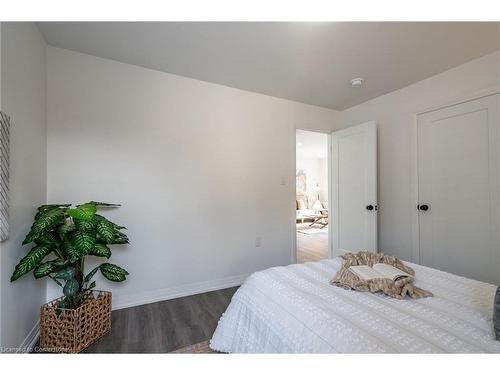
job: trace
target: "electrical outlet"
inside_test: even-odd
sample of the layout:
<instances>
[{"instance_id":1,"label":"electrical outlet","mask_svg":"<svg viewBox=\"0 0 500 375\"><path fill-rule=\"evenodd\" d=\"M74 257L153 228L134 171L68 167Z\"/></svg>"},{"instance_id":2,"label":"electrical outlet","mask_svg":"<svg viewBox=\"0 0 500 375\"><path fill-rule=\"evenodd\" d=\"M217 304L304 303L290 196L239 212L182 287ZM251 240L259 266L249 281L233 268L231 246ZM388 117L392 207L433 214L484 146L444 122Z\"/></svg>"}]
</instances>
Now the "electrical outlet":
<instances>
[{"instance_id":1,"label":"electrical outlet","mask_svg":"<svg viewBox=\"0 0 500 375\"><path fill-rule=\"evenodd\" d=\"M256 237L255 240L255 247L261 247L262 245L262 237Z\"/></svg>"}]
</instances>

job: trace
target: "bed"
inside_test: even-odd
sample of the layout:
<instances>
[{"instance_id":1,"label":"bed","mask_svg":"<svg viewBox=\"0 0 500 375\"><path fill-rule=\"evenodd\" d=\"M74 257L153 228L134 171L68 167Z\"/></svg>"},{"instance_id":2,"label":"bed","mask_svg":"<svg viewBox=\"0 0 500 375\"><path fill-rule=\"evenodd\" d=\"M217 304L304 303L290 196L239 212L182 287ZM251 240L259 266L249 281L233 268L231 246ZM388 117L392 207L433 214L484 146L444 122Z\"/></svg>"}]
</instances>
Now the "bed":
<instances>
[{"instance_id":1,"label":"bed","mask_svg":"<svg viewBox=\"0 0 500 375\"><path fill-rule=\"evenodd\" d=\"M346 290L329 284L330 280L341 267L341 258L336 258L315 262L272 268L252 274L237 291L226 311L221 318L210 344L212 350L229 353L444 353L491 352L500 353L500 341L495 341L492 323L493 303L496 286L410 263L406 263L416 271L415 284L434 293L434 297L413 300L409 299L399 300L382 295Z\"/></svg>"}]
</instances>

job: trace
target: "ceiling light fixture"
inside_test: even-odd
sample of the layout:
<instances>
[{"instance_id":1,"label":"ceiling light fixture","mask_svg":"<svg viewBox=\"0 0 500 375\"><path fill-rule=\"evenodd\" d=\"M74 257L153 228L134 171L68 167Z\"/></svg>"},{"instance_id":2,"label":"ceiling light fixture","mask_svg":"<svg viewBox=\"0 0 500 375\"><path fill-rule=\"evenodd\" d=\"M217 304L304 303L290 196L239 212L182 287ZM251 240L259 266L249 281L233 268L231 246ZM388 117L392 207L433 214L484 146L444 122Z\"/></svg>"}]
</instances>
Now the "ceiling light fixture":
<instances>
[{"instance_id":1,"label":"ceiling light fixture","mask_svg":"<svg viewBox=\"0 0 500 375\"><path fill-rule=\"evenodd\" d=\"M302 142L298 142L297 144L298 146L302 146L303 145Z\"/></svg>"},{"instance_id":2,"label":"ceiling light fixture","mask_svg":"<svg viewBox=\"0 0 500 375\"><path fill-rule=\"evenodd\" d=\"M359 77L357 78L352 78L350 82L352 87L360 87L362 86L364 82L364 78Z\"/></svg>"}]
</instances>

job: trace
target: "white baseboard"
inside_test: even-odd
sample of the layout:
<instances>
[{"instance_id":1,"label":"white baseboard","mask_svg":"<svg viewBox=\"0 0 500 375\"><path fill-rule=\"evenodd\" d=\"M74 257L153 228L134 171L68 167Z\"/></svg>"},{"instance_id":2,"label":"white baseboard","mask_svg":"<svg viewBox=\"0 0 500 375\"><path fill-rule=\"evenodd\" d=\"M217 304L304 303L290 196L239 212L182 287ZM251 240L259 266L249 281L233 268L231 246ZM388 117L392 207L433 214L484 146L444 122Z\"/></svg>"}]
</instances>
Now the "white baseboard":
<instances>
[{"instance_id":1,"label":"white baseboard","mask_svg":"<svg viewBox=\"0 0 500 375\"><path fill-rule=\"evenodd\" d=\"M40 335L40 328L39 321L37 321L34 326L25 338L20 346L17 351L17 353L28 353L32 351L35 346Z\"/></svg>"},{"instance_id":2,"label":"white baseboard","mask_svg":"<svg viewBox=\"0 0 500 375\"><path fill-rule=\"evenodd\" d=\"M126 295L121 295L113 294L113 310L115 310L167 300L202 293L241 285L250 274L245 274L231 277L183 285L176 287L130 294Z\"/></svg>"}]
</instances>

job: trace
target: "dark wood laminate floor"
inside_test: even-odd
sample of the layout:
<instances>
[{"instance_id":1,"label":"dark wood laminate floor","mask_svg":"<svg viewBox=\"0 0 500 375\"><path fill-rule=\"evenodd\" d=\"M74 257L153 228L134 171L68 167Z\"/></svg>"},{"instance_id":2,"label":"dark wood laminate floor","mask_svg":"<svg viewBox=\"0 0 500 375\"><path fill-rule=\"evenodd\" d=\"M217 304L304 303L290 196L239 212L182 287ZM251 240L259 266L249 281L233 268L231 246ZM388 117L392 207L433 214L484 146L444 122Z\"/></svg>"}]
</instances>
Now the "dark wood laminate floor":
<instances>
[{"instance_id":1,"label":"dark wood laminate floor","mask_svg":"<svg viewBox=\"0 0 500 375\"><path fill-rule=\"evenodd\" d=\"M185 297L112 311L112 328L111 332L87 348L83 353L167 353L177 349L203 341L211 338L221 315L226 309L237 287Z\"/></svg>"}]
</instances>

